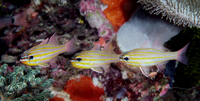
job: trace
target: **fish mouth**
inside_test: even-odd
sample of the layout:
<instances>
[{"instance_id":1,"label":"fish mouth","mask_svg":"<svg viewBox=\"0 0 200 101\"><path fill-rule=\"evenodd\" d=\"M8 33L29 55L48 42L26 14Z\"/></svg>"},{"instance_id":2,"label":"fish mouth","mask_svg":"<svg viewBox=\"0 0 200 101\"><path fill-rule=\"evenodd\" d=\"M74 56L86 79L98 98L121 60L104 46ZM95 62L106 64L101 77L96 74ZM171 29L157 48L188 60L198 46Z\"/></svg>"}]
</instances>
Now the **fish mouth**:
<instances>
[{"instance_id":1,"label":"fish mouth","mask_svg":"<svg viewBox=\"0 0 200 101\"><path fill-rule=\"evenodd\" d=\"M75 57L72 57L69 61L71 62L75 62Z\"/></svg>"}]
</instances>

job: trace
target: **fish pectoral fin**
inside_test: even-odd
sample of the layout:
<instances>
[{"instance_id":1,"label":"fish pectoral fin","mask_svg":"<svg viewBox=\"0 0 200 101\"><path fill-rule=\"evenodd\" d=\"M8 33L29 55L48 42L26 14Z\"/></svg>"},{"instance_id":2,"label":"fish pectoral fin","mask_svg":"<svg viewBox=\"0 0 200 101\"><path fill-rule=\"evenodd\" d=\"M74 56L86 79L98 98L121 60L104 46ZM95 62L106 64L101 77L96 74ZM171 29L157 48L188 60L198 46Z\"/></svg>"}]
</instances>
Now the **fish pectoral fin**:
<instances>
[{"instance_id":1,"label":"fish pectoral fin","mask_svg":"<svg viewBox=\"0 0 200 101\"><path fill-rule=\"evenodd\" d=\"M39 65L39 66L43 67L47 67L51 66L47 63L41 63L37 65Z\"/></svg>"},{"instance_id":2,"label":"fish pectoral fin","mask_svg":"<svg viewBox=\"0 0 200 101\"><path fill-rule=\"evenodd\" d=\"M141 66L143 67L139 67L143 75L146 75L144 76L149 77L150 71L149 67L147 67Z\"/></svg>"},{"instance_id":3,"label":"fish pectoral fin","mask_svg":"<svg viewBox=\"0 0 200 101\"><path fill-rule=\"evenodd\" d=\"M103 73L102 68L101 67L97 67L95 68L91 68L92 70L99 73Z\"/></svg>"},{"instance_id":4,"label":"fish pectoral fin","mask_svg":"<svg viewBox=\"0 0 200 101\"><path fill-rule=\"evenodd\" d=\"M165 70L165 69L167 62L163 62L163 63L156 65L158 70L162 73L164 74Z\"/></svg>"}]
</instances>

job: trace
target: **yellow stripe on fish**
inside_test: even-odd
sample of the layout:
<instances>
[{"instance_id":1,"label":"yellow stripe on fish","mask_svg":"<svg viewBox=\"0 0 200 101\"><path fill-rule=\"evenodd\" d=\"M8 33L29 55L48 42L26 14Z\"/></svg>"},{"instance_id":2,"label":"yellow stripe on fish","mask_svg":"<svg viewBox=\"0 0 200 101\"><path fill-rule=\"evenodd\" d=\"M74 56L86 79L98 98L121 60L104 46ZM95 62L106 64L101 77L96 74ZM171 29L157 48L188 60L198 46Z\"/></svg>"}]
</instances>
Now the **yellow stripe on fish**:
<instances>
[{"instance_id":1,"label":"yellow stripe on fish","mask_svg":"<svg viewBox=\"0 0 200 101\"><path fill-rule=\"evenodd\" d=\"M70 61L73 66L73 67L77 68L86 69L91 69L97 72L102 73L101 67L103 67L106 72L109 67L111 62L112 63L118 62L120 61L119 58L120 55L114 53L113 50L111 43L111 41L107 43L102 51L100 51L100 42L97 42L97 46L96 44L95 47L91 50L87 51L83 51L79 53L77 53L71 61ZM101 39L100 41L102 41Z\"/></svg>"},{"instance_id":2,"label":"yellow stripe on fish","mask_svg":"<svg viewBox=\"0 0 200 101\"><path fill-rule=\"evenodd\" d=\"M134 49L130 51L123 53L120 57L120 61L121 61L129 65L139 67L142 73L147 77L149 77L149 67L152 66L156 65L158 69L162 72L164 71L164 66L161 66L167 62L165 61L174 60L179 60L177 61L181 62L185 64L188 64L188 60L186 55L186 51L189 44L187 44L187 45L178 51L176 52L167 52L160 50L152 48L142 48Z\"/></svg>"},{"instance_id":3,"label":"yellow stripe on fish","mask_svg":"<svg viewBox=\"0 0 200 101\"><path fill-rule=\"evenodd\" d=\"M149 48L141 48L139 49L135 49L131 51L127 52L124 53L120 58L120 60L126 62L126 63L131 65L134 66L146 66L144 67L148 66L151 66L159 64L165 61L172 60L176 60L178 57L178 52L165 52L157 49Z\"/></svg>"},{"instance_id":4,"label":"yellow stripe on fish","mask_svg":"<svg viewBox=\"0 0 200 101\"><path fill-rule=\"evenodd\" d=\"M72 65L77 68L88 69L102 66L103 65L108 64L110 63L119 61L119 57L120 55L113 54L104 52L105 51L96 51L93 50L89 51L84 51L75 56L76 57L72 60L71 61Z\"/></svg>"},{"instance_id":5,"label":"yellow stripe on fish","mask_svg":"<svg viewBox=\"0 0 200 101\"><path fill-rule=\"evenodd\" d=\"M49 65L48 63L54 58L60 54L64 52L71 52L75 51L75 46L74 48L75 42L75 38L71 39L70 41L63 45L58 45L56 41L56 37L55 34L50 38L49 43L48 41L47 43L48 39L45 40L40 44L24 52L21 57L20 61L25 64L32 66L39 65L43 67L48 67Z\"/></svg>"}]
</instances>

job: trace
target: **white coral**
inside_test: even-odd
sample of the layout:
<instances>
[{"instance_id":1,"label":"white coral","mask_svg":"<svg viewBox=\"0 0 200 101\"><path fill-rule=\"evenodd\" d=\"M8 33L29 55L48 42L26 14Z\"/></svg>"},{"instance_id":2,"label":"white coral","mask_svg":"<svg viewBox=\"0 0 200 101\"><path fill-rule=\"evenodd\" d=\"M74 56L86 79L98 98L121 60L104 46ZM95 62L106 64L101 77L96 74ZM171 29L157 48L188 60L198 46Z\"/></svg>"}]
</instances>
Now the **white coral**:
<instances>
[{"instance_id":1,"label":"white coral","mask_svg":"<svg viewBox=\"0 0 200 101\"><path fill-rule=\"evenodd\" d=\"M138 0L139 3L144 4L145 4L144 9L149 10L151 14L155 14L157 15L161 13L162 15L162 17L165 17L166 15L166 19L169 19L171 23L172 20L174 24L186 26L187 24L190 27L195 26L200 27L200 1L198 0Z\"/></svg>"}]
</instances>

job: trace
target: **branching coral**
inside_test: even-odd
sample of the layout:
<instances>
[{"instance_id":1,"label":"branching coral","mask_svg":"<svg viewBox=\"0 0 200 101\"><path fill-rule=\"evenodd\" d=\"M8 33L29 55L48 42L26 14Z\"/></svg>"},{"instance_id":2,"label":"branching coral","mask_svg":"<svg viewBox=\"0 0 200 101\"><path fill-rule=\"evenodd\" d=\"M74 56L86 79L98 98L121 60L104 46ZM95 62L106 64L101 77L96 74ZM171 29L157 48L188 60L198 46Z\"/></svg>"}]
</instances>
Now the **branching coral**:
<instances>
[{"instance_id":1,"label":"branching coral","mask_svg":"<svg viewBox=\"0 0 200 101\"><path fill-rule=\"evenodd\" d=\"M150 10L151 15L152 13L158 15L158 14L162 14L162 17L165 17L166 15L166 19L170 19L168 20L173 21L174 24L183 25L183 26L188 25L190 27L195 26L200 27L200 21L199 23L200 15L199 16L200 12L199 9L200 5L200 1L198 0L139 0L137 1L141 3L146 5L143 7L147 10Z\"/></svg>"},{"instance_id":2,"label":"branching coral","mask_svg":"<svg viewBox=\"0 0 200 101\"><path fill-rule=\"evenodd\" d=\"M40 100L38 101L44 100L42 101L46 100L48 101L48 98L52 97L51 92L51 91L44 89L50 87L52 82L54 81L53 79L49 79L45 80L45 78L41 77L36 77L40 72L40 70L38 69L28 69L26 70L24 65L14 67L14 71L12 72L5 71L7 70L7 65L5 64L1 66L0 71L0 84L1 92L0 90L1 100L4 101L26 101L35 100L33 101Z\"/></svg>"}]
</instances>

